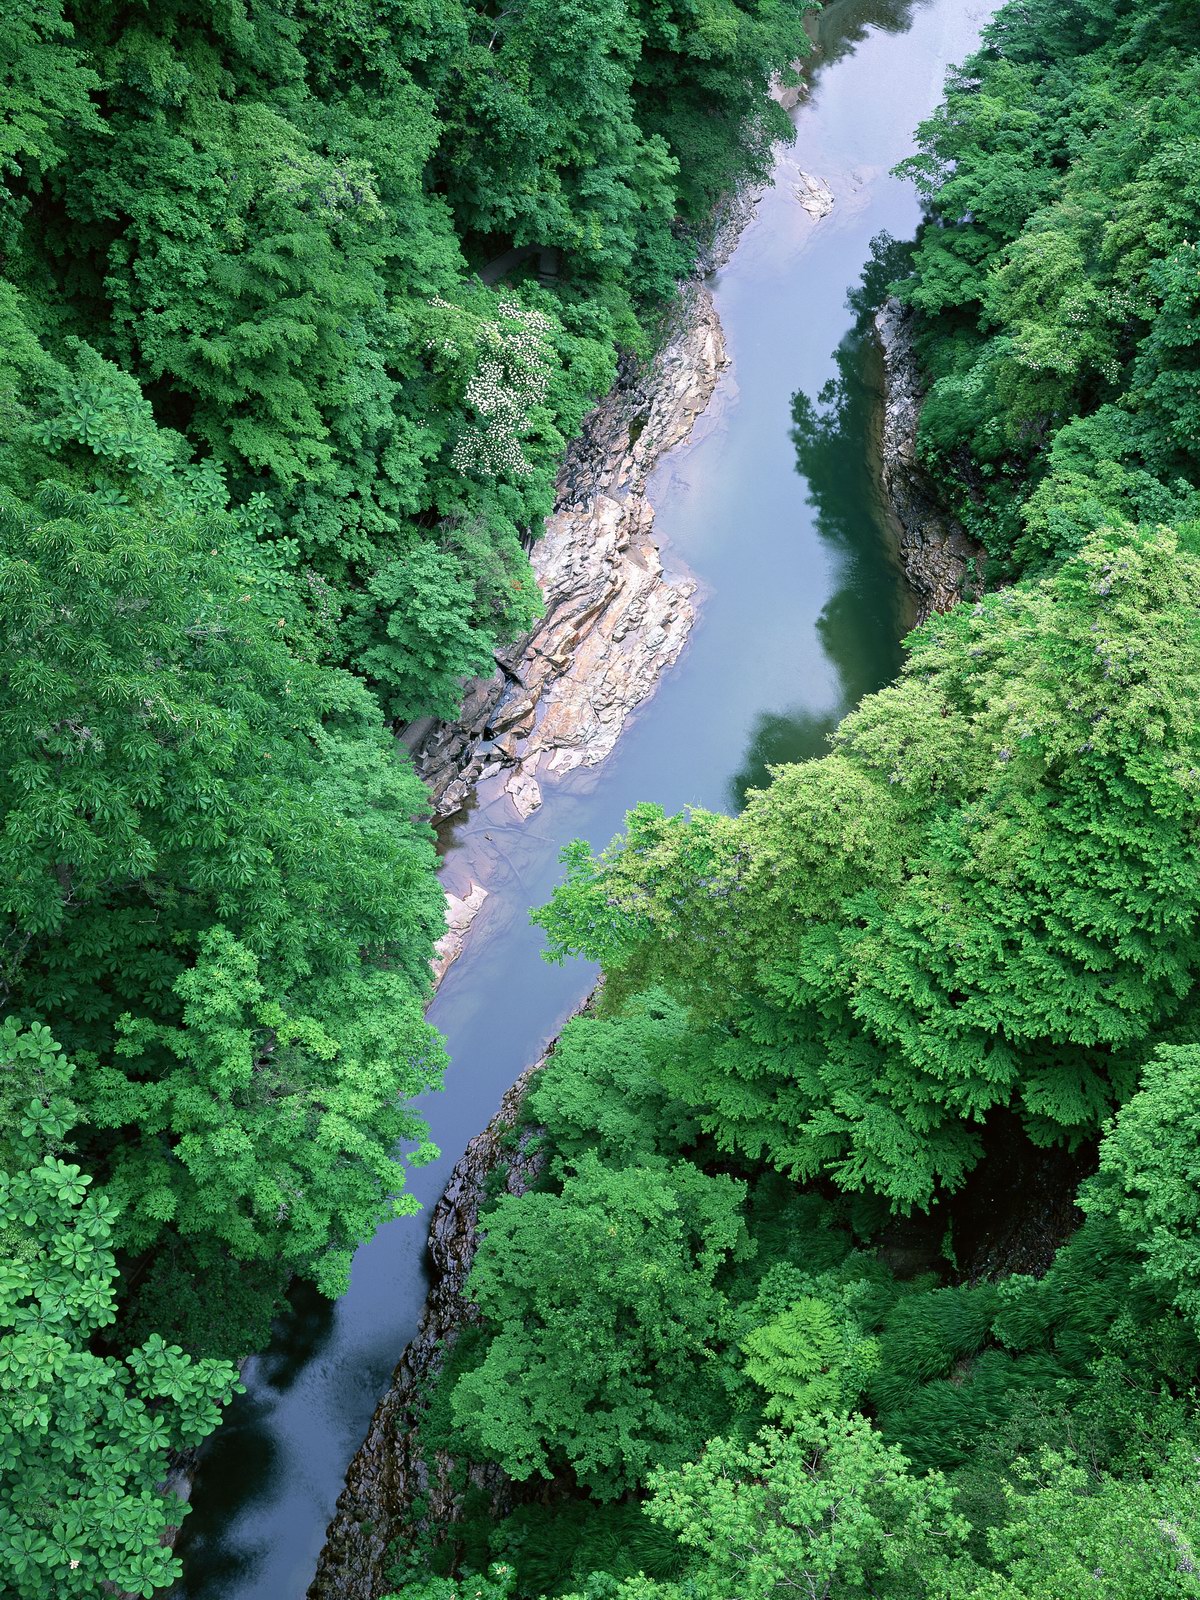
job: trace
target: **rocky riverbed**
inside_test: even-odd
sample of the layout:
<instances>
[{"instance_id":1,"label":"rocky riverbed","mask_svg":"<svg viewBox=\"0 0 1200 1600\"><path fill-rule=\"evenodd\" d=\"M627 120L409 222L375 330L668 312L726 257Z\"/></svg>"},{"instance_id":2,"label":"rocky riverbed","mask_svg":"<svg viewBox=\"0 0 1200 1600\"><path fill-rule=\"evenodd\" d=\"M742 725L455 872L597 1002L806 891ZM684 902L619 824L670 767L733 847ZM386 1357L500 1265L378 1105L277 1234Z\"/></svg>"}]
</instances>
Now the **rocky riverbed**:
<instances>
[{"instance_id":1,"label":"rocky riverbed","mask_svg":"<svg viewBox=\"0 0 1200 1600\"><path fill-rule=\"evenodd\" d=\"M530 557L545 603L545 614L528 636L497 655L496 673L469 686L459 721L425 730L413 748L415 766L430 788L435 816L446 817L461 809L478 783L498 778L522 819L540 806L543 777L598 763L610 752L630 714L651 694L662 672L678 658L695 618L695 579L667 574L653 532L654 510L645 493L647 478L661 456L687 439L711 398L728 355L707 286L694 280L684 287L659 354L647 367L627 362L621 379L572 443L557 481L556 507Z\"/></svg>"}]
</instances>

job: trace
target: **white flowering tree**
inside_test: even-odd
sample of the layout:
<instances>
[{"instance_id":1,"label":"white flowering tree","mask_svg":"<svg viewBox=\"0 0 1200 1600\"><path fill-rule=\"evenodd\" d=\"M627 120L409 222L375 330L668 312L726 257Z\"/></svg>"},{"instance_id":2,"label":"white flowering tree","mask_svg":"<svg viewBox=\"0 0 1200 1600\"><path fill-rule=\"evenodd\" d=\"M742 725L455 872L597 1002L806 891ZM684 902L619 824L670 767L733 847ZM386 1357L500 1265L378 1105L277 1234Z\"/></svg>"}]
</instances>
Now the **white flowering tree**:
<instances>
[{"instance_id":1,"label":"white flowering tree","mask_svg":"<svg viewBox=\"0 0 1200 1600\"><path fill-rule=\"evenodd\" d=\"M436 297L431 304L450 315L426 339L426 349L449 358L468 374L460 399L467 415L452 448L451 464L457 471L491 478L526 477L532 469L523 449L523 441L534 422L534 412L545 401L552 368L552 351L549 339L555 325L550 317L508 295L497 299L492 316L480 316Z\"/></svg>"}]
</instances>

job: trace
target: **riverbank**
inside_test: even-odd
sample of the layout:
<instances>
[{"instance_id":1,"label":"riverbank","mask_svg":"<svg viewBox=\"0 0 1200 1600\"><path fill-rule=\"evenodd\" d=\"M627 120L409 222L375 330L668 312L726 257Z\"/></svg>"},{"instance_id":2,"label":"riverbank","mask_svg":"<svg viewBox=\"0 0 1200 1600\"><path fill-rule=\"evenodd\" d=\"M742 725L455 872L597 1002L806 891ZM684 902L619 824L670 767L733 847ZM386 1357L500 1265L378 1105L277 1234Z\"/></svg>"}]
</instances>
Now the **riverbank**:
<instances>
[{"instance_id":1,"label":"riverbank","mask_svg":"<svg viewBox=\"0 0 1200 1600\"><path fill-rule=\"evenodd\" d=\"M882 482L897 524L897 540L905 577L917 601L917 624L957 603L967 590L982 591L985 577L985 554L938 501L936 488L922 468L917 453L917 431L925 389L913 337L913 313L891 296L873 319L883 356L885 389L881 440Z\"/></svg>"},{"instance_id":2,"label":"riverbank","mask_svg":"<svg viewBox=\"0 0 1200 1600\"><path fill-rule=\"evenodd\" d=\"M525 819L540 806L543 777L597 764L611 751L629 715L650 696L660 676L679 656L694 620L696 581L690 574L668 575L654 536L654 509L646 497L646 479L663 455L689 439L728 361L722 331L707 286L693 279L684 285L659 352L648 365L629 362L616 386L587 419L558 473L555 509L530 556L544 599L545 613L530 634L496 656L496 673L469 686L459 720L415 732L413 763L428 786L435 818L447 818L464 807L479 786L493 781L507 794L518 817Z\"/></svg>"},{"instance_id":3,"label":"riverbank","mask_svg":"<svg viewBox=\"0 0 1200 1600\"><path fill-rule=\"evenodd\" d=\"M473 1465L462 1481L456 1481L454 1461L442 1450L427 1457L419 1429L433 1384L462 1331L477 1315L463 1294L476 1250L479 1211L492 1191L494 1175L504 1169L503 1191L518 1196L535 1183L542 1166L532 1132L518 1132L522 1104L531 1082L546 1060L545 1056L525 1070L505 1095L494 1118L468 1145L431 1216L428 1243L432 1282L415 1337L406 1348L348 1470L307 1600L374 1600L386 1591L390 1552L400 1541L409 1547L424 1529L452 1524L468 1487L489 1494L500 1516L510 1509L505 1493L509 1480L499 1467Z\"/></svg>"}]
</instances>

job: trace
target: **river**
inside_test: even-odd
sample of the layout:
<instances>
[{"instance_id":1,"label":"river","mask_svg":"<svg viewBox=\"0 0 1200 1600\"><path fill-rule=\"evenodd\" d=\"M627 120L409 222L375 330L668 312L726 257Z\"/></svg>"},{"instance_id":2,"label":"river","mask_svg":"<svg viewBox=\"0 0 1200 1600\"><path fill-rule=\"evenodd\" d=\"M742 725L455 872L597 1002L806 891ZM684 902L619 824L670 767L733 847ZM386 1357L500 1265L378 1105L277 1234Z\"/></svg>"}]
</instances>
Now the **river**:
<instances>
[{"instance_id":1,"label":"river","mask_svg":"<svg viewBox=\"0 0 1200 1600\"><path fill-rule=\"evenodd\" d=\"M443 871L448 888L483 881L491 894L429 1014L449 1044L447 1089L424 1106L443 1158L412 1174L411 1188L427 1207L437 1198L455 1161L523 1068L538 1056L592 984L586 964L547 965L527 911L547 898L559 875L558 852L574 836L605 844L637 800L735 810L771 764L821 754L828 731L857 700L893 678L912 613L878 479L879 366L867 316L850 304L874 258L873 238L911 239L920 220L916 195L889 171L911 148L912 130L939 103L945 68L971 51L991 0L834 0L813 22L812 94L796 110L797 142L779 151L772 184L713 289L732 361L690 443L663 459L650 486L666 566L684 563L703 585L699 620L685 653L601 767L544 783L544 806L520 825L503 799L476 808L446 834ZM423 1222L403 1218L358 1250L348 1294L334 1305L301 1287L269 1350L247 1365L246 1386L204 1454L181 1544L187 1600L299 1600L310 1581L346 1468L417 1320L426 1290ZM794 198L800 168L826 181L837 199L832 213L814 223ZM796 419L833 379L841 397L798 451Z\"/></svg>"}]
</instances>

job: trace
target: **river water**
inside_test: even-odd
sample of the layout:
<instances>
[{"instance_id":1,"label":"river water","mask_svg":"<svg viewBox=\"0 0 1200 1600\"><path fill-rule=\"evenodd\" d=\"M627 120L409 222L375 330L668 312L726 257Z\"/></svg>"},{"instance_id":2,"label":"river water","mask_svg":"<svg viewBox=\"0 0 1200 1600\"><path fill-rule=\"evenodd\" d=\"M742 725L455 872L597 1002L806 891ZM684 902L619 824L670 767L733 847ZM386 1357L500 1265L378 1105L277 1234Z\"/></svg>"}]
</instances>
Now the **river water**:
<instances>
[{"instance_id":1,"label":"river water","mask_svg":"<svg viewBox=\"0 0 1200 1600\"><path fill-rule=\"evenodd\" d=\"M691 443L663 461L650 486L667 566L686 564L703 584L700 616L687 651L599 769L544 783L544 807L520 825L503 799L478 807L445 838L446 886L461 890L472 875L491 891L461 958L445 980L429 1015L446 1038L451 1061L446 1090L425 1107L442 1159L411 1175L412 1192L431 1206L470 1137L488 1121L505 1089L543 1049L592 984L593 971L581 962L553 968L540 958L541 934L528 924L528 909L546 900L559 875L558 852L574 836L606 844L637 800L735 810L771 764L821 754L829 731L858 699L892 679L912 614L878 482L879 364L861 304L864 286L887 276L878 236L909 240L920 218L915 193L889 171L911 148L912 129L940 100L945 67L969 54L992 0L833 0L813 23L812 93L796 111L797 140L778 154L773 182L714 289L732 361ZM357 1253L349 1293L334 1306L301 1287L268 1352L248 1364L246 1388L205 1452L182 1542L187 1600L300 1600L310 1580L346 1469L418 1317L426 1290L423 1222L412 1218L391 1223ZM826 181L837 199L833 212L814 223L795 201L799 168Z\"/></svg>"}]
</instances>

